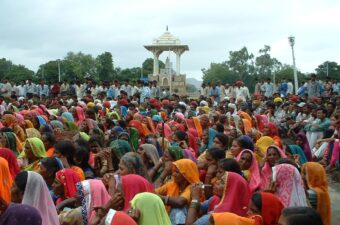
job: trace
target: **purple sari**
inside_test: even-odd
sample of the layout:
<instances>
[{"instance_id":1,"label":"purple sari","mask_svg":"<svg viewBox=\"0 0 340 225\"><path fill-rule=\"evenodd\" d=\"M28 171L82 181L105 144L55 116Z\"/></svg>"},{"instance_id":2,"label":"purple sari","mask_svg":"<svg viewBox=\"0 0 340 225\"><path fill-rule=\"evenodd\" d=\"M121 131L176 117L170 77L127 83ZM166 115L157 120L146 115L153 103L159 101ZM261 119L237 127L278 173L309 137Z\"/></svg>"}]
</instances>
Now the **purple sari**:
<instances>
[{"instance_id":1,"label":"purple sari","mask_svg":"<svg viewBox=\"0 0 340 225\"><path fill-rule=\"evenodd\" d=\"M33 207L29 205L11 203L8 207L4 213L0 216L0 225L42 225L42 219L38 210Z\"/></svg>"}]
</instances>

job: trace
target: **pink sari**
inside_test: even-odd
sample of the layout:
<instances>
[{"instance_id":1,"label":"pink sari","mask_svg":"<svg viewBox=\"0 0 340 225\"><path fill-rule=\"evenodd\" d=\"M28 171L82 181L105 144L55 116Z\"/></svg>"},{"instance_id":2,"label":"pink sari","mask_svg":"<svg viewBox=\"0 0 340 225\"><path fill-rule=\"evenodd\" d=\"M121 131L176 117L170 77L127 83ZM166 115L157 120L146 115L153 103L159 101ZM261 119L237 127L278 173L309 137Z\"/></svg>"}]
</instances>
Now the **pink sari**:
<instances>
[{"instance_id":1,"label":"pink sari","mask_svg":"<svg viewBox=\"0 0 340 225\"><path fill-rule=\"evenodd\" d=\"M80 106L76 106L75 108L77 117L77 121L76 122L77 126L80 126L81 124L85 119L85 115L84 111Z\"/></svg>"},{"instance_id":2,"label":"pink sari","mask_svg":"<svg viewBox=\"0 0 340 225\"><path fill-rule=\"evenodd\" d=\"M168 124L164 123L164 134L165 138L169 140L169 136L170 137L172 133L171 129ZM162 123L158 123L157 126L157 131L162 130L162 125L163 127ZM162 134L159 135L162 136Z\"/></svg>"},{"instance_id":3,"label":"pink sari","mask_svg":"<svg viewBox=\"0 0 340 225\"><path fill-rule=\"evenodd\" d=\"M241 152L237 157L237 161L238 161L242 158L241 157L244 152L249 152L252 156L252 160L251 165L249 169L251 177L249 183L249 188L251 193L255 192L260 187L261 183L261 178L258 164L255 156L251 150L246 149L242 151Z\"/></svg>"},{"instance_id":4,"label":"pink sari","mask_svg":"<svg viewBox=\"0 0 340 225\"><path fill-rule=\"evenodd\" d=\"M272 168L266 160L265 163L261 171L261 182L260 189L263 190L267 188L270 182L270 180L272 176ZM271 145L267 148L266 153L266 158L267 156L268 150L269 148L273 148L277 149L278 153L280 154L281 158L286 158L286 156L284 152L278 147L275 145Z\"/></svg>"},{"instance_id":5,"label":"pink sari","mask_svg":"<svg viewBox=\"0 0 340 225\"><path fill-rule=\"evenodd\" d=\"M231 172L225 172L226 179L224 191L222 198L219 204L215 207L214 211L215 213L222 212L229 212L234 213L240 216L247 216L248 206L251 196L249 188L247 183L245 179L238 174Z\"/></svg>"}]
</instances>

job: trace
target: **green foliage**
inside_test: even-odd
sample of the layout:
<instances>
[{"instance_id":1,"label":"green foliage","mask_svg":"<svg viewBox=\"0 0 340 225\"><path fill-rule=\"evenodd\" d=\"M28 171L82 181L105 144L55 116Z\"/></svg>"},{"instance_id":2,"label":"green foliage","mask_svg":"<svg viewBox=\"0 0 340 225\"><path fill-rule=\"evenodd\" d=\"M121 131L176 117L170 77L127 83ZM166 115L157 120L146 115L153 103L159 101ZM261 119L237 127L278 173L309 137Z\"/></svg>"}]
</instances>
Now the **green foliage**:
<instances>
[{"instance_id":1,"label":"green foliage","mask_svg":"<svg viewBox=\"0 0 340 225\"><path fill-rule=\"evenodd\" d=\"M252 53L249 53L246 47L244 47L238 51L230 51L229 54L229 59L227 62L227 64L232 73L237 76L239 80L244 80L246 76L254 74L255 69L253 60L254 56Z\"/></svg>"},{"instance_id":2,"label":"green foliage","mask_svg":"<svg viewBox=\"0 0 340 225\"><path fill-rule=\"evenodd\" d=\"M6 79L16 82L18 82L22 80L32 79L36 78L34 76L34 72L30 70L23 65L18 65L14 64L10 61L5 59L6 58L2 58L1 60L0 58L0 81L2 81Z\"/></svg>"},{"instance_id":3,"label":"green foliage","mask_svg":"<svg viewBox=\"0 0 340 225\"><path fill-rule=\"evenodd\" d=\"M197 90L196 86L192 84L187 84L186 87L186 91L190 93L196 92Z\"/></svg>"},{"instance_id":4,"label":"green foliage","mask_svg":"<svg viewBox=\"0 0 340 225\"><path fill-rule=\"evenodd\" d=\"M327 68L328 70L328 76L332 79L339 79L340 77L340 65L339 65L335 62L326 61L320 65L314 70L316 71L318 76L322 79L325 79L327 76Z\"/></svg>"},{"instance_id":5,"label":"green foliage","mask_svg":"<svg viewBox=\"0 0 340 225\"><path fill-rule=\"evenodd\" d=\"M141 68L139 67L132 67L134 68L129 68L125 69L117 68L115 71L115 79L120 80L118 81L123 81L127 80L131 82L139 80L141 75Z\"/></svg>"},{"instance_id":6,"label":"green foliage","mask_svg":"<svg viewBox=\"0 0 340 225\"><path fill-rule=\"evenodd\" d=\"M238 77L233 76L233 74L229 69L228 65L225 63L211 63L210 66L210 68L206 69L202 69L203 75L203 82L207 83L209 82L213 82L220 81L223 83L230 83L234 82L237 78Z\"/></svg>"},{"instance_id":7,"label":"green foliage","mask_svg":"<svg viewBox=\"0 0 340 225\"><path fill-rule=\"evenodd\" d=\"M112 80L114 75L114 69L112 55L110 52L106 52L102 54L98 56L97 55L96 61L97 59L97 69L99 77L99 80L103 80L101 81L108 80Z\"/></svg>"},{"instance_id":8,"label":"green foliage","mask_svg":"<svg viewBox=\"0 0 340 225\"><path fill-rule=\"evenodd\" d=\"M283 79L287 80L290 79L294 80L294 71L292 66L285 64L281 67L281 69L276 72L275 73L276 82L278 82ZM304 81L306 78L305 74L304 74L299 71L297 71L298 79L299 82Z\"/></svg>"},{"instance_id":9,"label":"green foliage","mask_svg":"<svg viewBox=\"0 0 340 225\"><path fill-rule=\"evenodd\" d=\"M153 60L152 58L148 58L143 62L142 66L143 70L143 76L146 77L151 74L153 74ZM161 69L165 68L165 64L160 59L159 61L159 69Z\"/></svg>"},{"instance_id":10,"label":"green foliage","mask_svg":"<svg viewBox=\"0 0 340 225\"><path fill-rule=\"evenodd\" d=\"M257 77L261 79L264 79L268 77L272 77L272 74L281 69L282 65L276 58L272 58L270 55L270 50L271 50L270 46L266 45L265 44L264 48L259 50L260 55L255 58L256 72Z\"/></svg>"}]
</instances>

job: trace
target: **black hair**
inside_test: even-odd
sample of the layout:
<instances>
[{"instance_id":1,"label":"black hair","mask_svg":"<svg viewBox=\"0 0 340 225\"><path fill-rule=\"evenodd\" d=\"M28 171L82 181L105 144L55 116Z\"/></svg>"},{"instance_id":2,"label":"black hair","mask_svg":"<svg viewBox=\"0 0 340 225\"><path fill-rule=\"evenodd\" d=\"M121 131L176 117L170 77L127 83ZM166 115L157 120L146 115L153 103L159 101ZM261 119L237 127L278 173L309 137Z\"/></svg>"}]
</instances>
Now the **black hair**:
<instances>
[{"instance_id":1,"label":"black hair","mask_svg":"<svg viewBox=\"0 0 340 225\"><path fill-rule=\"evenodd\" d=\"M95 110L93 109L87 109L85 112L85 114L89 116L91 119L95 119Z\"/></svg>"},{"instance_id":2,"label":"black hair","mask_svg":"<svg viewBox=\"0 0 340 225\"><path fill-rule=\"evenodd\" d=\"M217 161L218 161L225 158L225 151L220 149L221 148L211 148L207 150L207 154L208 152L213 158L214 159Z\"/></svg>"},{"instance_id":3,"label":"black hair","mask_svg":"<svg viewBox=\"0 0 340 225\"><path fill-rule=\"evenodd\" d=\"M181 131L177 131L176 130L175 135L180 141L187 141L188 140L188 136L186 132Z\"/></svg>"},{"instance_id":4,"label":"black hair","mask_svg":"<svg viewBox=\"0 0 340 225\"><path fill-rule=\"evenodd\" d=\"M223 133L222 134L225 132L224 131L224 125L220 123L217 123L216 125L216 129L219 134Z\"/></svg>"},{"instance_id":5,"label":"black hair","mask_svg":"<svg viewBox=\"0 0 340 225\"><path fill-rule=\"evenodd\" d=\"M316 110L318 111L322 111L324 115L325 113L327 116L328 112L327 109L323 107L321 107Z\"/></svg>"},{"instance_id":6,"label":"black hair","mask_svg":"<svg viewBox=\"0 0 340 225\"><path fill-rule=\"evenodd\" d=\"M307 224L312 225L323 225L323 223L321 217L315 209L308 207L287 207L289 208L284 208L282 211L282 217L283 215L286 219L289 225L303 225Z\"/></svg>"},{"instance_id":7,"label":"black hair","mask_svg":"<svg viewBox=\"0 0 340 225\"><path fill-rule=\"evenodd\" d=\"M95 142L96 142L101 146L99 147L103 147L104 142L103 144L99 135L94 135L89 139L88 144L89 145L90 145Z\"/></svg>"},{"instance_id":8,"label":"black hair","mask_svg":"<svg viewBox=\"0 0 340 225\"><path fill-rule=\"evenodd\" d=\"M227 135L226 137L226 135L221 133L217 133L215 136L215 138L216 138L221 142L223 146L227 147L228 143L229 143L229 139Z\"/></svg>"},{"instance_id":9,"label":"black hair","mask_svg":"<svg viewBox=\"0 0 340 225\"><path fill-rule=\"evenodd\" d=\"M126 129L127 125L126 121L124 120L119 120L118 123L118 125L124 129Z\"/></svg>"},{"instance_id":10,"label":"black hair","mask_svg":"<svg viewBox=\"0 0 340 225\"><path fill-rule=\"evenodd\" d=\"M28 173L27 171L23 171L19 173L18 173L15 178L14 181L19 190L23 193L25 192L25 190L27 183L28 177Z\"/></svg>"},{"instance_id":11,"label":"black hair","mask_svg":"<svg viewBox=\"0 0 340 225\"><path fill-rule=\"evenodd\" d=\"M48 172L53 174L54 177L55 175L55 174L59 169L60 171L60 168L59 163L57 159L53 157L49 157L41 159L41 165L43 165L46 169Z\"/></svg>"},{"instance_id":12,"label":"black hair","mask_svg":"<svg viewBox=\"0 0 340 225\"><path fill-rule=\"evenodd\" d=\"M250 149L250 150L254 148L254 146L251 146L249 142L244 138L243 137L243 136L240 137L236 139L236 140L239 146L243 149Z\"/></svg>"},{"instance_id":13,"label":"black hair","mask_svg":"<svg viewBox=\"0 0 340 225\"><path fill-rule=\"evenodd\" d=\"M74 158L76 158L78 162L79 161L82 163L80 163L82 168L90 167L88 162L89 160L90 155L89 151L86 147L82 146L79 146L76 150L75 155L74 153Z\"/></svg>"},{"instance_id":14,"label":"black hair","mask_svg":"<svg viewBox=\"0 0 340 225\"><path fill-rule=\"evenodd\" d=\"M54 134L50 132L45 132L47 133L42 134L46 136L46 140L53 146L55 144L56 140Z\"/></svg>"},{"instance_id":15,"label":"black hair","mask_svg":"<svg viewBox=\"0 0 340 225\"><path fill-rule=\"evenodd\" d=\"M256 192L252 195L251 200L256 207L261 211L262 211L262 198L260 193L258 192Z\"/></svg>"},{"instance_id":16,"label":"black hair","mask_svg":"<svg viewBox=\"0 0 340 225\"><path fill-rule=\"evenodd\" d=\"M235 159L229 158L223 158L225 159L221 159L218 163L218 165L226 171L231 172L237 173L238 174L242 176L243 174L238 163Z\"/></svg>"},{"instance_id":17,"label":"black hair","mask_svg":"<svg viewBox=\"0 0 340 225\"><path fill-rule=\"evenodd\" d=\"M75 153L76 150L74 145L71 141L67 140L63 140L56 142L57 143L53 146L55 147L55 151L66 157L68 162L70 165L74 165L73 157Z\"/></svg>"}]
</instances>

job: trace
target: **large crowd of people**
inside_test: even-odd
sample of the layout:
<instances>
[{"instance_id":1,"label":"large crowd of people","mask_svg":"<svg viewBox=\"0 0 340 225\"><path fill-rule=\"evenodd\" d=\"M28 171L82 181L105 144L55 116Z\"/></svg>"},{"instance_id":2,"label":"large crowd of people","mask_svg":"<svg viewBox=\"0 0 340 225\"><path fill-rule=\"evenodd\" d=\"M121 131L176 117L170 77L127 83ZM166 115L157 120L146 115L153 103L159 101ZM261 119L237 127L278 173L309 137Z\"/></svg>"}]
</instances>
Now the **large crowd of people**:
<instances>
[{"instance_id":1,"label":"large crowd of people","mask_svg":"<svg viewBox=\"0 0 340 225\"><path fill-rule=\"evenodd\" d=\"M331 225L331 203L328 187L329 174L336 173L339 168L340 100L338 82L328 80L320 82L313 74L310 80L300 87L298 94L294 95L292 81L283 81L275 87L270 80L255 83L255 93L251 94L242 81L238 81L231 85L220 83L203 84L198 99L180 96L158 86L156 81L148 82L144 80L130 85L129 81L121 82L117 81L96 83L90 79L83 84L76 82L65 82L48 85L42 81L36 85L30 80L16 84L7 80L0 83L0 225L99 225L203 225L207 224L250 225Z\"/></svg>"}]
</instances>

